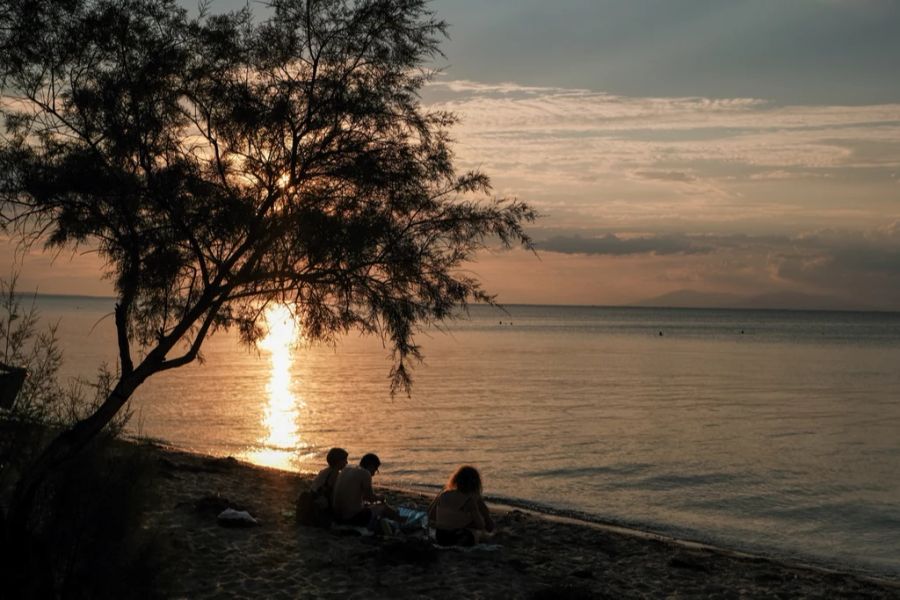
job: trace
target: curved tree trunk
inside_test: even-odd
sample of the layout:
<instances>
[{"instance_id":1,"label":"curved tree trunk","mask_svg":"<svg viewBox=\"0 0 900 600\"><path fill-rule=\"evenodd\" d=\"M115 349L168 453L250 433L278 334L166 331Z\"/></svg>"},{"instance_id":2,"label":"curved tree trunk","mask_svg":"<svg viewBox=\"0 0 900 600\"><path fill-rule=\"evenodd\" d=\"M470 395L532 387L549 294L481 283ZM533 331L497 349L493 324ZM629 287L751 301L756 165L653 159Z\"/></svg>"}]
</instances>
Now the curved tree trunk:
<instances>
[{"instance_id":1,"label":"curved tree trunk","mask_svg":"<svg viewBox=\"0 0 900 600\"><path fill-rule=\"evenodd\" d=\"M112 419L131 396L136 388L151 374L147 368L140 368L127 376L123 376L101 406L92 414L56 436L39 456L23 473L16 485L6 516L6 535L13 541L20 539L26 532L34 503L41 486L53 472L64 466L80 452Z\"/></svg>"}]
</instances>

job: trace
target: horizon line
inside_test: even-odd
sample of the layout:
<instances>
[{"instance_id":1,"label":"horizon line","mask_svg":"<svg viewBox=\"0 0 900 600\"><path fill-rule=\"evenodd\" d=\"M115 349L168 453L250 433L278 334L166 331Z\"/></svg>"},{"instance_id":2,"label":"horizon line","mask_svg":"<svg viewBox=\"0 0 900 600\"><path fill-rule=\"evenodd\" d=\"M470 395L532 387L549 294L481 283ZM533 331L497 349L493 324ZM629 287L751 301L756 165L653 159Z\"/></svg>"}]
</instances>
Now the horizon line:
<instances>
[{"instance_id":1,"label":"horizon line","mask_svg":"<svg viewBox=\"0 0 900 600\"><path fill-rule=\"evenodd\" d=\"M695 306L649 305L623 304L565 304L522 302L497 302L494 306L501 310L505 307L554 307L577 308L613 309L660 310L703 310L726 311L769 311L830 313L834 312L849 313L863 313L900 314L900 310L872 308L868 309L856 308L809 308L787 307L749 307ZM113 301L118 299L114 296L102 296L79 294L41 293L42 292L26 293L17 292L15 296L22 297L64 299L73 299ZM489 307L493 305L480 302L468 306Z\"/></svg>"}]
</instances>

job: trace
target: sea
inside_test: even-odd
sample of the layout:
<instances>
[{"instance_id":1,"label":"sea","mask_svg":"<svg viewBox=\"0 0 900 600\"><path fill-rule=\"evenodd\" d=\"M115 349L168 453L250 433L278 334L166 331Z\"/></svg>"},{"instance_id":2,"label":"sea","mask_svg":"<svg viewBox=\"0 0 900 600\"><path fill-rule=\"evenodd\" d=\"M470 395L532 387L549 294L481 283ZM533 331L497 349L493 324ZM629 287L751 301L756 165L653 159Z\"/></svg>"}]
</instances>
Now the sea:
<instances>
[{"instance_id":1,"label":"sea","mask_svg":"<svg viewBox=\"0 0 900 600\"><path fill-rule=\"evenodd\" d=\"M426 491L436 491L458 464L474 464L482 473L486 496L510 504L778 558L900 579L900 313L597 307L509 305L502 309L476 305L456 320L418 333L424 361L414 368L412 393L390 394L391 348L378 337L349 334L332 345L311 345L275 312L270 315L272 333L258 348L243 347L233 333L219 333L206 342L202 362L154 376L137 391L130 405L129 432L191 450L294 471L318 471L332 445L346 448L354 461L366 452L377 452L384 462L375 482ZM36 300L44 323L56 322L65 358L63 377L90 379L100 364L116 365L112 299L41 296Z\"/></svg>"}]
</instances>

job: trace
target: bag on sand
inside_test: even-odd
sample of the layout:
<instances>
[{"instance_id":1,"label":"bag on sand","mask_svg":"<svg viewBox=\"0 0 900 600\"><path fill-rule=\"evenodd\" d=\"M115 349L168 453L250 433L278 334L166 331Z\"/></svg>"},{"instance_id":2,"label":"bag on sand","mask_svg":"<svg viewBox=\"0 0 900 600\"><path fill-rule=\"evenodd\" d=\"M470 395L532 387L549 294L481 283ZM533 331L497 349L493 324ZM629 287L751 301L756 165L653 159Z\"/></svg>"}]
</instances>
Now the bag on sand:
<instances>
[{"instance_id":1,"label":"bag on sand","mask_svg":"<svg viewBox=\"0 0 900 600\"><path fill-rule=\"evenodd\" d=\"M332 520L330 508L328 500L324 495L308 490L304 490L298 497L296 504L296 519L298 524L309 526L326 527L330 526Z\"/></svg>"}]
</instances>

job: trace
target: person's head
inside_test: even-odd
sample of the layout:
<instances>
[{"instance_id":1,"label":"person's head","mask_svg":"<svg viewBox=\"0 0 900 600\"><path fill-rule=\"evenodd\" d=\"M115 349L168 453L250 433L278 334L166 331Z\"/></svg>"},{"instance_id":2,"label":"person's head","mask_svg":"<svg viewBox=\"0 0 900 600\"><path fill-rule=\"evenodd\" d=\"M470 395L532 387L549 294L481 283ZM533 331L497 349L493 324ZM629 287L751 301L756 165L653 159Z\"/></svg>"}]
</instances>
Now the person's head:
<instances>
[{"instance_id":1,"label":"person's head","mask_svg":"<svg viewBox=\"0 0 900 600\"><path fill-rule=\"evenodd\" d=\"M482 491L482 484L480 475L477 469L468 465L461 466L453 473L448 481L445 489L450 490L455 490L467 494L474 494L481 495Z\"/></svg>"},{"instance_id":2,"label":"person's head","mask_svg":"<svg viewBox=\"0 0 900 600\"><path fill-rule=\"evenodd\" d=\"M360 463L360 467L369 471L373 476L377 471L380 466L381 462L378 456L372 453L367 453L361 458Z\"/></svg>"},{"instance_id":3,"label":"person's head","mask_svg":"<svg viewBox=\"0 0 900 600\"><path fill-rule=\"evenodd\" d=\"M331 448L326 455L326 460L328 465L336 470L340 470L348 464L348 452L341 448Z\"/></svg>"}]
</instances>

